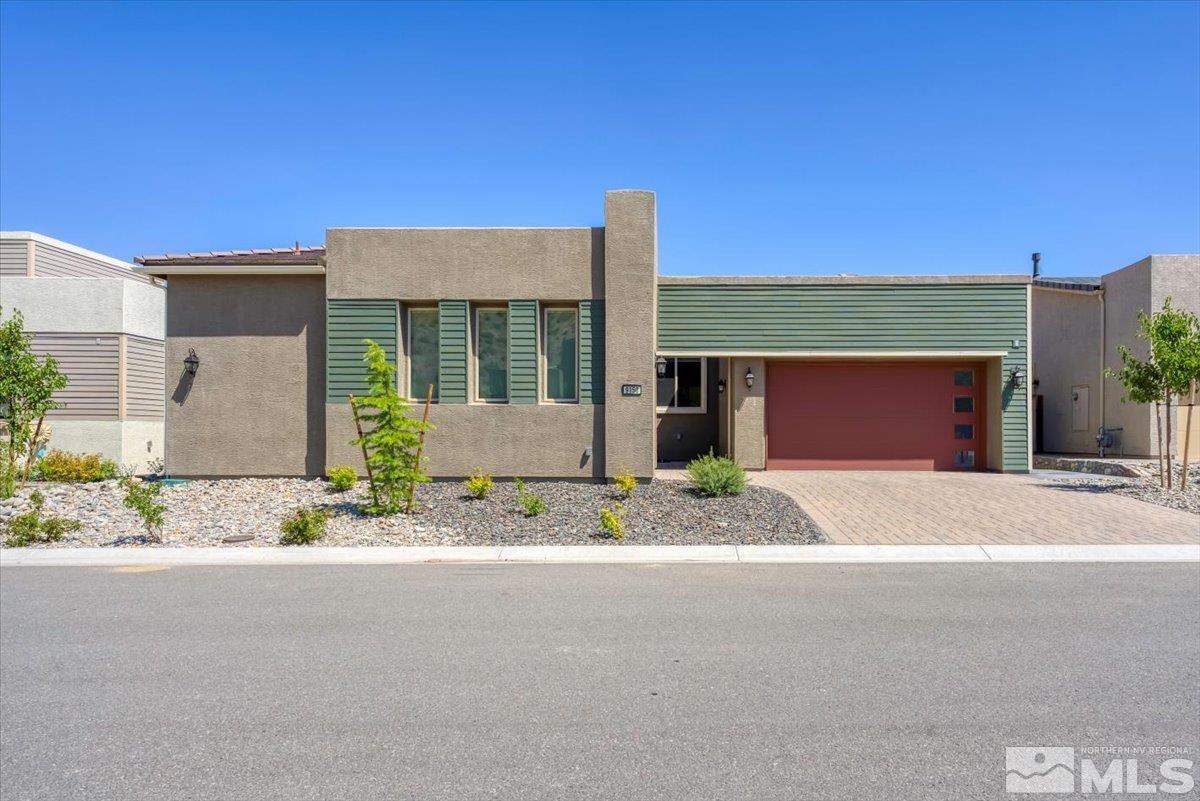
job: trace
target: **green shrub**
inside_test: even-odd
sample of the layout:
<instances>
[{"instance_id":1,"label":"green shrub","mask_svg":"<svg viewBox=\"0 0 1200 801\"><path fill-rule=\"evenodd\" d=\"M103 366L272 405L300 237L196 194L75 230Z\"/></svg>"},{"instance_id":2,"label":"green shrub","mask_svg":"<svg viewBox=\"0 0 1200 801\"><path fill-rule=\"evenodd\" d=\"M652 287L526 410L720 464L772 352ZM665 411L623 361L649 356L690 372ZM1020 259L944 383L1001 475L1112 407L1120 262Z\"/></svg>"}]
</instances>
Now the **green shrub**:
<instances>
[{"instance_id":1,"label":"green shrub","mask_svg":"<svg viewBox=\"0 0 1200 801\"><path fill-rule=\"evenodd\" d=\"M8 534L4 544L8 547L24 547L37 542L53 542L61 540L66 533L82 529L80 521L54 516L41 517L45 498L40 492L34 491L30 496L31 510L15 517L7 524Z\"/></svg>"},{"instance_id":2,"label":"green shrub","mask_svg":"<svg viewBox=\"0 0 1200 801\"><path fill-rule=\"evenodd\" d=\"M736 461L726 457L717 457L710 451L707 455L698 457L687 464L686 468L693 486L700 494L710 497L719 497L739 494L745 489L747 482L746 472Z\"/></svg>"},{"instance_id":3,"label":"green shrub","mask_svg":"<svg viewBox=\"0 0 1200 801\"><path fill-rule=\"evenodd\" d=\"M613 509L603 508L600 511L600 527L602 531L613 539L617 540L621 540L625 537L624 522L624 510L622 504L616 503Z\"/></svg>"},{"instance_id":4,"label":"green shrub","mask_svg":"<svg viewBox=\"0 0 1200 801\"><path fill-rule=\"evenodd\" d=\"M472 498L478 500L485 498L494 487L494 482L491 475L481 471L477 471L469 476L464 483L467 494Z\"/></svg>"},{"instance_id":5,"label":"green shrub","mask_svg":"<svg viewBox=\"0 0 1200 801\"><path fill-rule=\"evenodd\" d=\"M627 472L623 472L613 477L613 480L622 498L628 499L636 488L638 482L635 476Z\"/></svg>"},{"instance_id":6,"label":"green shrub","mask_svg":"<svg viewBox=\"0 0 1200 801\"><path fill-rule=\"evenodd\" d=\"M330 516L329 510L319 509L300 508L282 522L280 544L285 545L294 545L309 544L318 540L324 536L327 522Z\"/></svg>"},{"instance_id":7,"label":"green shrub","mask_svg":"<svg viewBox=\"0 0 1200 801\"><path fill-rule=\"evenodd\" d=\"M76 483L87 483L116 478L120 472L117 464L112 460L103 458L98 454L74 454L55 449L46 454L37 464L35 475L41 481Z\"/></svg>"},{"instance_id":8,"label":"green shrub","mask_svg":"<svg viewBox=\"0 0 1200 801\"><path fill-rule=\"evenodd\" d=\"M344 492L353 488L358 480L357 471L352 467L344 465L331 467L327 472L327 476L332 490L338 492Z\"/></svg>"},{"instance_id":9,"label":"green shrub","mask_svg":"<svg viewBox=\"0 0 1200 801\"><path fill-rule=\"evenodd\" d=\"M163 529L166 506L157 501L162 489L162 484L154 482L142 482L130 475L125 475L120 481L120 486L124 491L123 504L137 514L141 520L149 538L156 542L163 542Z\"/></svg>"},{"instance_id":10,"label":"green shrub","mask_svg":"<svg viewBox=\"0 0 1200 801\"><path fill-rule=\"evenodd\" d=\"M524 481L520 478L516 478L515 483L517 491L517 497L518 503L526 517L536 517L546 511L546 504L540 497L533 493L526 490Z\"/></svg>"}]
</instances>

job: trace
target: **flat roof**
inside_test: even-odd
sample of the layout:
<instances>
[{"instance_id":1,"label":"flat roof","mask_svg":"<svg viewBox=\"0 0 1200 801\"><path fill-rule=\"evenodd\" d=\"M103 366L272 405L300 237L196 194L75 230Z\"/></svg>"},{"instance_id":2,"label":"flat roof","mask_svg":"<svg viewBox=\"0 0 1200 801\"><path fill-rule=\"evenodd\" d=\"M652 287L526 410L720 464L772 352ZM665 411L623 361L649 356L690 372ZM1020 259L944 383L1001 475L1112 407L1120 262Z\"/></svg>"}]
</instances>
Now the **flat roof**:
<instances>
[{"instance_id":1,"label":"flat roof","mask_svg":"<svg viewBox=\"0 0 1200 801\"><path fill-rule=\"evenodd\" d=\"M951 284L1030 284L1031 276L1024 274L994 274L990 275L892 275L876 276L854 275L814 276L672 276L659 275L657 282L661 285L928 285Z\"/></svg>"},{"instance_id":2,"label":"flat roof","mask_svg":"<svg viewBox=\"0 0 1200 801\"><path fill-rule=\"evenodd\" d=\"M1070 291L1093 292L1102 288L1102 278L1096 277L1062 277L1040 276L1032 280L1035 287Z\"/></svg>"},{"instance_id":3,"label":"flat roof","mask_svg":"<svg viewBox=\"0 0 1200 801\"><path fill-rule=\"evenodd\" d=\"M135 257L137 264L147 267L176 266L224 266L228 265L243 266L255 265L266 266L301 265L319 265L325 253L325 246L308 246L302 247L297 244L292 247L158 254Z\"/></svg>"}]
</instances>

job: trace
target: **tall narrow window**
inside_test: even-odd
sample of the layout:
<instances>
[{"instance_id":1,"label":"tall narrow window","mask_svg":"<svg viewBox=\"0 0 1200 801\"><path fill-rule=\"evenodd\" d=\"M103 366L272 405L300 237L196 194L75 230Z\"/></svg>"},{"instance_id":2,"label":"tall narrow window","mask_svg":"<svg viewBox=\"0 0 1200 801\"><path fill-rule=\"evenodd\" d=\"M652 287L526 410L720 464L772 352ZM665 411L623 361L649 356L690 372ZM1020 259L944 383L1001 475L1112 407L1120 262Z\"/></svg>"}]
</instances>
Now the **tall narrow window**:
<instances>
[{"instance_id":1,"label":"tall narrow window","mask_svg":"<svg viewBox=\"0 0 1200 801\"><path fill-rule=\"evenodd\" d=\"M656 383L656 402L658 413L706 413L706 360L702 358L666 358L665 373L658 377Z\"/></svg>"},{"instance_id":2,"label":"tall narrow window","mask_svg":"<svg viewBox=\"0 0 1200 801\"><path fill-rule=\"evenodd\" d=\"M475 392L477 400L489 402L504 402L508 400L508 311L504 308L481 307L476 309L475 320L475 357L476 369Z\"/></svg>"},{"instance_id":3,"label":"tall narrow window","mask_svg":"<svg viewBox=\"0 0 1200 801\"><path fill-rule=\"evenodd\" d=\"M545 385L546 400L558 402L574 402L578 400L578 311L574 308L547 307L544 312L543 333L543 348L545 363Z\"/></svg>"},{"instance_id":4,"label":"tall narrow window","mask_svg":"<svg viewBox=\"0 0 1200 801\"><path fill-rule=\"evenodd\" d=\"M410 308L408 313L409 361L408 395L415 399L424 400L429 385L433 384L433 397L436 402L438 395L439 342L439 318L437 308Z\"/></svg>"}]
</instances>

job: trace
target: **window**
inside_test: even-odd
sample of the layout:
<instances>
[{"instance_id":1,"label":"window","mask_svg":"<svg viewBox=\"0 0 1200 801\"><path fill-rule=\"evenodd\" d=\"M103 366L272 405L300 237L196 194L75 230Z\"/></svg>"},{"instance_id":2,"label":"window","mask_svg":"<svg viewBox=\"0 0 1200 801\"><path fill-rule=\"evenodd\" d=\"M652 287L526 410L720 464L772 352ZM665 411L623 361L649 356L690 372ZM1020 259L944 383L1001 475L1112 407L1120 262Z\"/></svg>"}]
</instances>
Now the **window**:
<instances>
[{"instance_id":1,"label":"window","mask_svg":"<svg viewBox=\"0 0 1200 801\"><path fill-rule=\"evenodd\" d=\"M955 466L961 468L970 468L975 466L975 452L972 450L960 450L955 452Z\"/></svg>"},{"instance_id":2,"label":"window","mask_svg":"<svg viewBox=\"0 0 1200 801\"><path fill-rule=\"evenodd\" d=\"M970 413L974 411L974 401L972 396L954 396L954 412L959 413Z\"/></svg>"},{"instance_id":3,"label":"window","mask_svg":"<svg viewBox=\"0 0 1200 801\"><path fill-rule=\"evenodd\" d=\"M543 384L546 400L554 402L576 402L578 398L578 308L545 307L543 319L543 339L544 377Z\"/></svg>"},{"instance_id":4,"label":"window","mask_svg":"<svg viewBox=\"0 0 1200 801\"><path fill-rule=\"evenodd\" d=\"M706 360L702 358L667 358L665 374L656 379L656 405L660 413L706 413Z\"/></svg>"},{"instance_id":5,"label":"window","mask_svg":"<svg viewBox=\"0 0 1200 801\"><path fill-rule=\"evenodd\" d=\"M973 370L967 369L958 369L954 371L954 386L960 386L969 387L973 386Z\"/></svg>"},{"instance_id":6,"label":"window","mask_svg":"<svg viewBox=\"0 0 1200 801\"><path fill-rule=\"evenodd\" d=\"M421 400L425 398L428 386L433 384L433 397L436 402L438 395L439 344L439 323L438 308L418 308L408 309L408 364L409 368L408 395L412 398Z\"/></svg>"},{"instance_id":7,"label":"window","mask_svg":"<svg viewBox=\"0 0 1200 801\"><path fill-rule=\"evenodd\" d=\"M478 307L475 311L475 396L477 400L487 402L507 402L508 396L508 308L488 307Z\"/></svg>"},{"instance_id":8,"label":"window","mask_svg":"<svg viewBox=\"0 0 1200 801\"><path fill-rule=\"evenodd\" d=\"M955 424L954 429L955 439L962 440L970 440L974 438L974 430L972 424Z\"/></svg>"}]
</instances>

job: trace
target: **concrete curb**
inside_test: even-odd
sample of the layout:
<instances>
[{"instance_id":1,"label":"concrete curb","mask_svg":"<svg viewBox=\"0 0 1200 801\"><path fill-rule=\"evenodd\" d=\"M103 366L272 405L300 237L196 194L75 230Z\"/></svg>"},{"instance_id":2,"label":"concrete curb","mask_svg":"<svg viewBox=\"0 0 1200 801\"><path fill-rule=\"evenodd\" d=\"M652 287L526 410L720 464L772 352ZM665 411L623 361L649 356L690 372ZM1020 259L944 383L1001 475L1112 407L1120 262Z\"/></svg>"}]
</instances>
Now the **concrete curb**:
<instances>
[{"instance_id":1,"label":"concrete curb","mask_svg":"<svg viewBox=\"0 0 1200 801\"><path fill-rule=\"evenodd\" d=\"M800 564L833 563L1088 562L1200 562L1200 544L1139 545L853 545L763 546L747 545L691 546L454 546L156 548L90 548L0 549L0 567L39 566L102 567L144 565L190 566L253 565L497 563L583 564L710 563Z\"/></svg>"}]
</instances>

